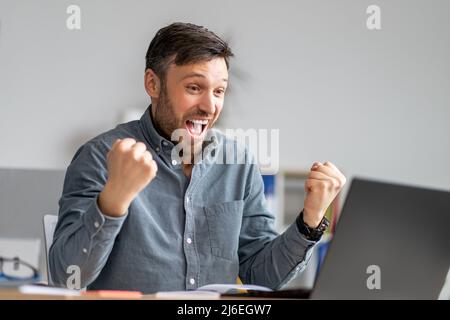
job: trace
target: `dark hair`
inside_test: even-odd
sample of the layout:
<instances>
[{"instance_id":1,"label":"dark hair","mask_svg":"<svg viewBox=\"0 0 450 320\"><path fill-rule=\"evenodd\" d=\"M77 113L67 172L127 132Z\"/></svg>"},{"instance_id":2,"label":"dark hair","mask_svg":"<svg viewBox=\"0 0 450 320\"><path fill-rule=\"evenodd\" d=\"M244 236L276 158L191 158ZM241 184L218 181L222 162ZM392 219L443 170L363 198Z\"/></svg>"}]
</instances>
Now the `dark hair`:
<instances>
[{"instance_id":1,"label":"dark hair","mask_svg":"<svg viewBox=\"0 0 450 320\"><path fill-rule=\"evenodd\" d=\"M152 69L160 79L164 82L165 75L170 64L174 62L177 66L203 61L208 61L214 58L222 57L225 60L227 68L229 68L228 58L234 56L228 44L215 34L204 27L188 23L183 23L177 22L170 25L159 30L151 42L146 54L146 69Z\"/></svg>"}]
</instances>

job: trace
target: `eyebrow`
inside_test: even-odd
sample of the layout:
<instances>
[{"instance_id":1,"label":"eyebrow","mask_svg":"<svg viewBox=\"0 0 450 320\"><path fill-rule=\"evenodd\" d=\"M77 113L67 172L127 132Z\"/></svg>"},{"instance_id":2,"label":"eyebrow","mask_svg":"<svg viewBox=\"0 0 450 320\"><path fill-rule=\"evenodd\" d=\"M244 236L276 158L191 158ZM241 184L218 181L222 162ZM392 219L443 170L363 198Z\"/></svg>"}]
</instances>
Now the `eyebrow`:
<instances>
[{"instance_id":1,"label":"eyebrow","mask_svg":"<svg viewBox=\"0 0 450 320\"><path fill-rule=\"evenodd\" d=\"M194 72L193 72L191 73L190 73L184 76L182 79L183 80L188 79L186 78L197 77L206 78L203 74ZM228 82L228 79L227 78L223 78L222 81L227 82Z\"/></svg>"}]
</instances>

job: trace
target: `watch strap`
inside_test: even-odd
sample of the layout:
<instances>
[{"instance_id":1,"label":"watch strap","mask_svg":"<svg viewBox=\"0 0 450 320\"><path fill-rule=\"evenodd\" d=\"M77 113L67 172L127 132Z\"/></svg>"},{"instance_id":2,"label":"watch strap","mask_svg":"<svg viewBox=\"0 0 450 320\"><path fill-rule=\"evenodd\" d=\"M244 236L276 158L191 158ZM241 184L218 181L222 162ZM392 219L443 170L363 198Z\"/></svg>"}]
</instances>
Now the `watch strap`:
<instances>
[{"instance_id":1,"label":"watch strap","mask_svg":"<svg viewBox=\"0 0 450 320\"><path fill-rule=\"evenodd\" d=\"M299 232L305 236L305 238L311 241L318 241L326 230L330 224L327 218L324 216L316 229L309 226L304 222L303 217L304 214L302 210L296 220L297 226L299 230Z\"/></svg>"}]
</instances>

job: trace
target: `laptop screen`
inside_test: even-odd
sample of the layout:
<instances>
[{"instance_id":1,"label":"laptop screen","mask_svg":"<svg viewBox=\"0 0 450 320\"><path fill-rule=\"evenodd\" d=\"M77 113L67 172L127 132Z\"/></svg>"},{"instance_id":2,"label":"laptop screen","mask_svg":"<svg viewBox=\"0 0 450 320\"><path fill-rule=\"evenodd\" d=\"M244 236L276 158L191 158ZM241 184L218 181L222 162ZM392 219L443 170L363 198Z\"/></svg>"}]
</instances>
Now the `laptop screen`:
<instances>
[{"instance_id":1,"label":"laptop screen","mask_svg":"<svg viewBox=\"0 0 450 320\"><path fill-rule=\"evenodd\" d=\"M450 192L366 180L356 178L352 182L334 235L312 294L312 298L321 299L437 299L442 288L450 265Z\"/></svg>"}]
</instances>

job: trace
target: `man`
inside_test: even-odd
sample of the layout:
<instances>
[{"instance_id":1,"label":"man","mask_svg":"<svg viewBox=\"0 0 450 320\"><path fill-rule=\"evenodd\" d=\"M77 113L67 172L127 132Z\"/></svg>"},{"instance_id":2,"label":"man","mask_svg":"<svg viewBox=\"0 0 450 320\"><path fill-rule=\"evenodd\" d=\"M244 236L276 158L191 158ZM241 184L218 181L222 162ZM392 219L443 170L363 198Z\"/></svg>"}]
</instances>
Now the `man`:
<instances>
[{"instance_id":1,"label":"man","mask_svg":"<svg viewBox=\"0 0 450 320\"><path fill-rule=\"evenodd\" d=\"M54 283L65 286L70 274L66 270L73 264L81 269L81 286L90 289L108 289L137 290L147 293L171 290L192 290L209 283L235 283L238 277L245 283L263 285L276 289L281 287L305 266L325 226L323 218L326 209L345 183L345 178L332 163L314 163L305 186L307 194L302 212L296 222L279 236L273 229L274 217L266 208L261 175L256 164L217 164L216 158L226 143L234 143L217 132L212 133L210 152L205 152L203 161L188 161L202 149L206 136L220 115L228 82L228 59L233 55L227 44L208 29L191 24L175 23L158 31L150 45L146 56L145 89L153 101L140 120L123 124L89 141L78 150L67 170L60 206L59 218L50 252L50 269ZM182 164L173 157L172 152L178 142L184 143ZM172 141L173 133L182 128L187 134L179 140Z\"/></svg>"}]
</instances>

